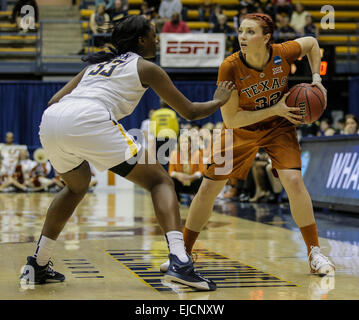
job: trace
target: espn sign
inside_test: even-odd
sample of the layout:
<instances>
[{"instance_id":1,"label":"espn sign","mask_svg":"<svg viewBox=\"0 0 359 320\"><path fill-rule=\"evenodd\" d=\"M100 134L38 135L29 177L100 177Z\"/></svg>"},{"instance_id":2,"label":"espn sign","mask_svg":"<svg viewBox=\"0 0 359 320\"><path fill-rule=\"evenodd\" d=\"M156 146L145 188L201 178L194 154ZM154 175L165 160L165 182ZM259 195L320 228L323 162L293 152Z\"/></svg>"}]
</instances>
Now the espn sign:
<instances>
[{"instance_id":1,"label":"espn sign","mask_svg":"<svg viewBox=\"0 0 359 320\"><path fill-rule=\"evenodd\" d=\"M220 42L218 41L181 41L183 42L177 41L168 41L167 44L167 49L166 53L170 55L171 54L201 54L205 55L218 54L219 50ZM199 52L200 50L204 50L203 52Z\"/></svg>"},{"instance_id":2,"label":"espn sign","mask_svg":"<svg viewBox=\"0 0 359 320\"><path fill-rule=\"evenodd\" d=\"M161 33L160 38L161 51L160 64L163 67L219 67L223 60L225 55L225 34L193 34L189 33L183 34Z\"/></svg>"}]
</instances>

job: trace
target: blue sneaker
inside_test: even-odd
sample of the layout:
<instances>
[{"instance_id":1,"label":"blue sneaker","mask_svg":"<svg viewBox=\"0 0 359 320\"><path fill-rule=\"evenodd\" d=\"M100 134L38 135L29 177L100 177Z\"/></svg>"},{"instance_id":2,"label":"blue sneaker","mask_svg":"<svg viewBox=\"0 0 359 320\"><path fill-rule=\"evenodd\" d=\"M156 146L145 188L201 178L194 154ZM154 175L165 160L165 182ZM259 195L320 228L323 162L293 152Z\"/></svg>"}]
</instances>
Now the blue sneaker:
<instances>
[{"instance_id":1,"label":"blue sneaker","mask_svg":"<svg viewBox=\"0 0 359 320\"><path fill-rule=\"evenodd\" d=\"M212 291L216 290L216 284L212 281L205 278L196 271L193 265L191 258L188 255L188 262L184 263L180 261L176 255L169 254L169 265L168 269L165 274L164 280L168 282L173 282L183 284L194 288L198 290L208 291Z\"/></svg>"},{"instance_id":2,"label":"blue sneaker","mask_svg":"<svg viewBox=\"0 0 359 320\"><path fill-rule=\"evenodd\" d=\"M22 275L20 277L20 281L31 284L42 284L52 282L50 283L58 282L62 282L65 280L65 276L60 273L55 271L51 268L53 265L52 261L49 260L48 264L44 266L40 266L38 265L35 257L29 256L27 258L27 264L24 266Z\"/></svg>"}]
</instances>

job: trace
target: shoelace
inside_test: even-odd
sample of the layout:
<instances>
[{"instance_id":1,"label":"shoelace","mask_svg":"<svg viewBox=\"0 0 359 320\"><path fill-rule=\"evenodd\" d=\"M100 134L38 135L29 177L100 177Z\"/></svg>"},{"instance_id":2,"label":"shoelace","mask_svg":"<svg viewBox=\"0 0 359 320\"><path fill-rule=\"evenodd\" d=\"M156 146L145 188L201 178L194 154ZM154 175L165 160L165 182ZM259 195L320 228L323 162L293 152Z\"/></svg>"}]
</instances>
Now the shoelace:
<instances>
[{"instance_id":1,"label":"shoelace","mask_svg":"<svg viewBox=\"0 0 359 320\"><path fill-rule=\"evenodd\" d=\"M317 266L321 264L330 264L330 262L328 258L321 253L319 248L314 247L311 251L310 253L311 259L311 263L316 270L317 268Z\"/></svg>"},{"instance_id":2,"label":"shoelace","mask_svg":"<svg viewBox=\"0 0 359 320\"><path fill-rule=\"evenodd\" d=\"M53 265L53 263L50 259L48 262L47 268L47 272L53 276L55 275L55 271L51 268Z\"/></svg>"}]
</instances>

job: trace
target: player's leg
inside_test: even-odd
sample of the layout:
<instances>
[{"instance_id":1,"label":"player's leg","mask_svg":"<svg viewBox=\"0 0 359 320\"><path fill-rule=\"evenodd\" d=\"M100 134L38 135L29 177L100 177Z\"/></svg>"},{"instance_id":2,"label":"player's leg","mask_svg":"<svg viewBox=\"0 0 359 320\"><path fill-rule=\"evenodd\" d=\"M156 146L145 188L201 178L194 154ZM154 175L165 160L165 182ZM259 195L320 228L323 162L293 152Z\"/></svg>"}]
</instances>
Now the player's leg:
<instances>
[{"instance_id":1,"label":"player's leg","mask_svg":"<svg viewBox=\"0 0 359 320\"><path fill-rule=\"evenodd\" d=\"M84 161L80 166L66 173L61 174L61 179L65 181L66 185L54 198L48 209L45 221L40 238L37 245L34 255L27 258L27 264L20 279L33 283L58 282L65 281L65 276L51 269L52 263L49 261L58 236L63 229L66 223L73 213L75 209L87 192L91 176L88 162ZM32 271L28 270L32 267Z\"/></svg>"},{"instance_id":2,"label":"player's leg","mask_svg":"<svg viewBox=\"0 0 359 320\"><path fill-rule=\"evenodd\" d=\"M129 173L123 174L126 169L125 163L111 169L110 170L123 176L128 180L144 188L150 192L156 216L163 231L164 231L169 250L169 259L170 263L167 271L165 275L165 280L177 282L193 287L200 290L215 290L217 286L213 282L203 277L195 271L193 264L190 258L186 253L183 237L178 201L175 191L173 182L169 175L159 163L153 164L144 164L138 163L130 168ZM143 156L148 158L147 151L144 151Z\"/></svg>"},{"instance_id":3,"label":"player's leg","mask_svg":"<svg viewBox=\"0 0 359 320\"><path fill-rule=\"evenodd\" d=\"M288 195L290 208L293 218L300 230L307 247L307 251L309 258L310 267L312 273L323 274L334 274L335 267L325 256L320 253L317 228L314 216L312 201L303 181L300 170L290 169L285 170L277 170L281 182Z\"/></svg>"},{"instance_id":4,"label":"player's leg","mask_svg":"<svg viewBox=\"0 0 359 320\"><path fill-rule=\"evenodd\" d=\"M304 184L300 169L301 167L301 153L296 133L295 127L283 127L271 132L263 142L266 151L272 161L272 165L278 174L281 182L288 195L291 213L300 230L307 247L311 272L318 274L323 274L334 273L334 265L323 255L320 252L318 236L311 198Z\"/></svg>"},{"instance_id":5,"label":"player's leg","mask_svg":"<svg viewBox=\"0 0 359 320\"><path fill-rule=\"evenodd\" d=\"M201 185L198 191L192 201L189 210L184 230L184 237L186 249L189 254L191 254L193 246L200 232L207 223L208 222L213 210L214 203L218 195L226 184L228 179L220 180L212 180L207 178L203 178Z\"/></svg>"},{"instance_id":6,"label":"player's leg","mask_svg":"<svg viewBox=\"0 0 359 320\"><path fill-rule=\"evenodd\" d=\"M87 193L91 177L90 168L88 162L84 161L80 166L69 172L60 175L62 180L66 183L65 187L58 193L56 195L48 209L46 219L41 234L51 239L56 240L68 220L79 203Z\"/></svg>"},{"instance_id":7,"label":"player's leg","mask_svg":"<svg viewBox=\"0 0 359 320\"><path fill-rule=\"evenodd\" d=\"M228 179L215 181L207 178L203 178L201 185L197 193L193 199L190 206L189 211L187 218L185 227L183 231L184 241L185 247L188 254L191 255L193 246L197 239L202 229L208 221L213 210L214 202L218 195L221 191L226 183ZM162 272L166 272L169 265L169 261L162 263L159 270Z\"/></svg>"}]
</instances>

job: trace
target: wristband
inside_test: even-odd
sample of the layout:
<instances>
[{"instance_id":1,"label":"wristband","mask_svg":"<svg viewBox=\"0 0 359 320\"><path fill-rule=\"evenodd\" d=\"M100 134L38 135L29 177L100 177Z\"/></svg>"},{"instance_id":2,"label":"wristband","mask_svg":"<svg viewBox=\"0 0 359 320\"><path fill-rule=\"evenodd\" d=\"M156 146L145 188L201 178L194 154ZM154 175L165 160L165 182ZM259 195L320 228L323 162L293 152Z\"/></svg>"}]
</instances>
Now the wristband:
<instances>
[{"instance_id":1,"label":"wristband","mask_svg":"<svg viewBox=\"0 0 359 320\"><path fill-rule=\"evenodd\" d=\"M320 76L320 74L316 73L315 72L312 76L312 81L315 82L321 82L322 80Z\"/></svg>"}]
</instances>

